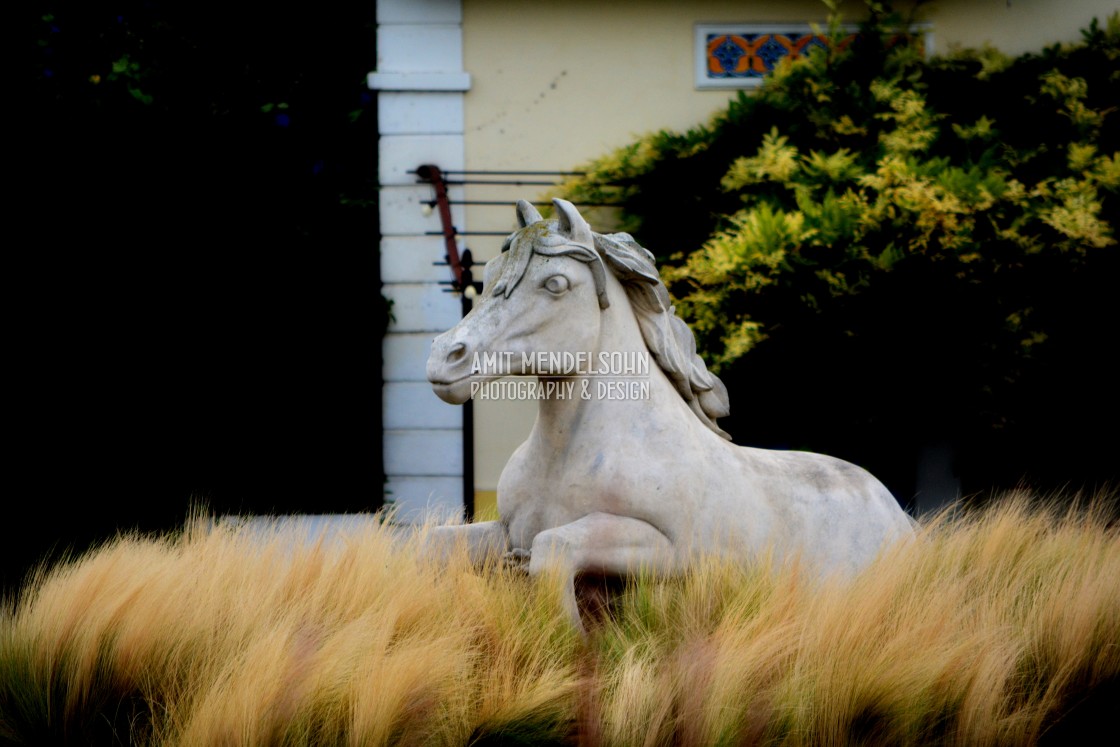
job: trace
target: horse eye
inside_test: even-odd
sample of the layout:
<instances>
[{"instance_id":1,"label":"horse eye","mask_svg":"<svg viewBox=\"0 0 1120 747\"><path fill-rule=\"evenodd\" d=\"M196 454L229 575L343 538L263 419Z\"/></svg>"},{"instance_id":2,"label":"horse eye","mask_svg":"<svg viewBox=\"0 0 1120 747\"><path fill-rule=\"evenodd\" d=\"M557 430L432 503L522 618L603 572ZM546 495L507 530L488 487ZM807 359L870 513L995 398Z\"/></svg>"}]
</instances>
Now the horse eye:
<instances>
[{"instance_id":1,"label":"horse eye","mask_svg":"<svg viewBox=\"0 0 1120 747\"><path fill-rule=\"evenodd\" d=\"M568 278L562 275L555 275L550 277L544 282L543 287L549 292L557 295L568 290L570 284Z\"/></svg>"}]
</instances>

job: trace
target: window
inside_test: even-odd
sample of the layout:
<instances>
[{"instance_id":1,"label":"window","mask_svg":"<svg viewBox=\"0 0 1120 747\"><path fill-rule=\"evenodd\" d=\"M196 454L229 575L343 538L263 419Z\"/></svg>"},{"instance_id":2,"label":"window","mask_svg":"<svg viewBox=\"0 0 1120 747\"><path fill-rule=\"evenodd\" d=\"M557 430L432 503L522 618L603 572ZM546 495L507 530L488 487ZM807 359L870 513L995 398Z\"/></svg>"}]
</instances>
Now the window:
<instances>
[{"instance_id":1,"label":"window","mask_svg":"<svg viewBox=\"0 0 1120 747\"><path fill-rule=\"evenodd\" d=\"M782 59L808 55L814 47L828 48L829 39L808 24L697 24L695 30L696 88L756 88ZM843 26L844 35L837 43L842 48L851 43L857 35L857 26Z\"/></svg>"}]
</instances>

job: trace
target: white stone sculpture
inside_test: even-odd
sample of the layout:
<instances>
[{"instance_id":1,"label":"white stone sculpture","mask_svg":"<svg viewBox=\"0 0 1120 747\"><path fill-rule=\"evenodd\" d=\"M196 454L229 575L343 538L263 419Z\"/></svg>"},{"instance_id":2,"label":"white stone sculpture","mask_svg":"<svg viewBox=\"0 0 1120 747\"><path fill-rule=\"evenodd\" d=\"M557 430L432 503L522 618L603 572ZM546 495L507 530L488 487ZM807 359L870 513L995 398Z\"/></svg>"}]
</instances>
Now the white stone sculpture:
<instances>
[{"instance_id":1,"label":"white stone sculpture","mask_svg":"<svg viewBox=\"0 0 1120 747\"><path fill-rule=\"evenodd\" d=\"M674 311L649 253L626 234L595 234L570 202L555 199L555 219L547 221L526 201L517 202L519 228L506 242L500 255L485 266L484 288L473 309L460 323L434 340L426 372L438 397L460 405L502 376L537 377L519 391L540 398L535 427L504 468L496 491L500 520L436 528L432 542L443 549L463 540L476 562L496 553L536 575L552 566L570 577L565 603L577 626L581 624L573 579L580 573L624 576L635 573L671 574L683 571L698 554L713 553L754 562L799 559L824 572L854 573L869 563L886 543L912 534L912 523L886 488L865 470L836 458L807 452L762 450L734 445L714 421L728 412L727 391L696 354L693 334ZM643 357L651 362L643 377L639 367Z\"/></svg>"}]
</instances>

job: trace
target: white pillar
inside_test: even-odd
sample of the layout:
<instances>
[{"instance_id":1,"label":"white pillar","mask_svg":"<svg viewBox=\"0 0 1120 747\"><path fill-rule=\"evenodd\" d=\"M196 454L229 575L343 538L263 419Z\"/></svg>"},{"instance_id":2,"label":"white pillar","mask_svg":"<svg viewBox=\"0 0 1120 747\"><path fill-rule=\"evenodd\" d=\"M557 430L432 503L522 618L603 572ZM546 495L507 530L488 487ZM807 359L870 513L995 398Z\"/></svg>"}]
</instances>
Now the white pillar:
<instances>
[{"instance_id":1,"label":"white pillar","mask_svg":"<svg viewBox=\"0 0 1120 747\"><path fill-rule=\"evenodd\" d=\"M463 95L471 84L462 62L461 0L377 0L377 69L368 76L369 87L378 92L380 254L383 292L392 302L393 319L383 342L383 422L384 464L388 479L386 499L394 502L404 520L418 521L432 508L443 513L462 510L462 411L437 399L426 380L425 365L432 337L456 324L460 315L459 296L443 291L452 274L447 266L433 266L446 254L440 231L438 212L422 210L433 197L431 187L419 184L411 171L426 163L444 170L464 169ZM465 230L463 210L456 206L451 209L456 229ZM462 187L449 190L452 199L462 199Z\"/></svg>"}]
</instances>

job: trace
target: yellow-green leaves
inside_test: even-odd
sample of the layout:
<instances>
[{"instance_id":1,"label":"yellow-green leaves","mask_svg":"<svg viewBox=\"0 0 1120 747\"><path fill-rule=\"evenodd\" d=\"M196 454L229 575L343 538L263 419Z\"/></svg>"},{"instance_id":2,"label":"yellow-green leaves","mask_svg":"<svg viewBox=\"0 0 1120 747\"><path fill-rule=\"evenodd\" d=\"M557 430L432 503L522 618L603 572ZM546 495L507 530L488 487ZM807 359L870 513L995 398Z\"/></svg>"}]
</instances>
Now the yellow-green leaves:
<instances>
[{"instance_id":1,"label":"yellow-green leaves","mask_svg":"<svg viewBox=\"0 0 1120 747\"><path fill-rule=\"evenodd\" d=\"M954 134L962 140L988 140L994 137L997 133L994 127L994 121L990 119L985 115L982 115L975 123L969 126L963 126L956 123L951 124Z\"/></svg>"},{"instance_id":2,"label":"yellow-green leaves","mask_svg":"<svg viewBox=\"0 0 1120 747\"><path fill-rule=\"evenodd\" d=\"M1087 82L1081 77L1069 78L1056 69L1043 74L1041 81L1041 92L1062 104L1062 113L1083 131L1098 128L1103 122L1104 114L1088 107L1085 102L1088 92Z\"/></svg>"},{"instance_id":3,"label":"yellow-green leaves","mask_svg":"<svg viewBox=\"0 0 1120 747\"><path fill-rule=\"evenodd\" d=\"M721 183L726 191L732 191L754 184L767 181L786 183L796 175L800 167L797 148L789 145L788 137L779 135L777 128L773 128L765 137L755 156L740 158L735 161Z\"/></svg>"},{"instance_id":4,"label":"yellow-green leaves","mask_svg":"<svg viewBox=\"0 0 1120 747\"><path fill-rule=\"evenodd\" d=\"M837 151L829 153L813 151L803 158L802 171L806 178L817 183L841 183L857 179L863 172L856 155L846 148L842 148Z\"/></svg>"},{"instance_id":5,"label":"yellow-green leaves","mask_svg":"<svg viewBox=\"0 0 1120 747\"><path fill-rule=\"evenodd\" d=\"M1058 244L1060 248L1084 251L1085 246L1100 249L1115 243L1110 225L1101 217L1102 205L1093 186L1088 182L1075 179L1066 179L1055 183L1054 192L1057 202L1044 208L1040 214L1041 219L1069 240Z\"/></svg>"},{"instance_id":6,"label":"yellow-green leaves","mask_svg":"<svg viewBox=\"0 0 1120 747\"><path fill-rule=\"evenodd\" d=\"M1111 157L1103 156L1097 159L1090 170L1090 174L1100 187L1110 190L1116 190L1120 185L1120 152L1115 152Z\"/></svg>"},{"instance_id":7,"label":"yellow-green leaves","mask_svg":"<svg viewBox=\"0 0 1120 747\"><path fill-rule=\"evenodd\" d=\"M660 255L680 253L662 273L715 361L732 362L797 313L829 314L866 290L923 277L926 267L965 285L987 285L994 278L1051 277L1062 261L1083 262L1115 245L1116 192L1120 187L1120 162L1114 121L1120 114L1105 82L1120 56L1120 15L1086 32L1086 43L1013 59L990 48L954 52L948 59L926 59L919 45L888 23L863 30L858 44L795 60L783 67L755 95L738 97L707 125L683 134L657 133L595 161L566 194L580 201L620 200L634 221L626 227ZM700 228L678 231L674 223L698 222ZM667 246L655 246L668 233Z\"/></svg>"},{"instance_id":8,"label":"yellow-green leaves","mask_svg":"<svg viewBox=\"0 0 1120 747\"><path fill-rule=\"evenodd\" d=\"M883 130L878 138L886 151L899 154L916 153L926 151L939 134L934 122L941 118L926 107L924 97L916 90L902 88L894 83L880 80L871 83L871 91L876 100L888 106L890 110L878 113L874 116L893 125Z\"/></svg>"},{"instance_id":9,"label":"yellow-green leaves","mask_svg":"<svg viewBox=\"0 0 1120 747\"><path fill-rule=\"evenodd\" d=\"M726 191L737 191L754 185L768 182L787 186L792 188L801 183L822 184L849 182L858 178L863 172L856 155L845 147L833 152L812 151L802 156L796 146L790 145L788 136L780 135L776 127L763 137L762 143L755 156L736 159L720 183Z\"/></svg>"},{"instance_id":10,"label":"yellow-green leaves","mask_svg":"<svg viewBox=\"0 0 1120 747\"><path fill-rule=\"evenodd\" d=\"M799 212L785 212L762 205L754 209L744 210L732 216L728 227L716 234L680 268L669 268L664 272L670 280L688 279L699 285L721 285L729 283L746 292L771 282L771 277L780 273L785 265L787 254L797 251L812 232L806 229L804 215Z\"/></svg>"}]
</instances>

